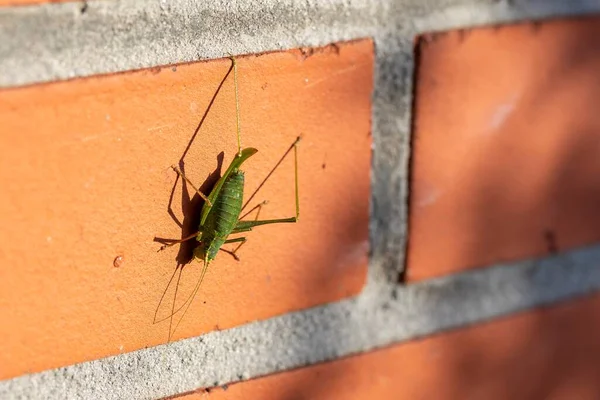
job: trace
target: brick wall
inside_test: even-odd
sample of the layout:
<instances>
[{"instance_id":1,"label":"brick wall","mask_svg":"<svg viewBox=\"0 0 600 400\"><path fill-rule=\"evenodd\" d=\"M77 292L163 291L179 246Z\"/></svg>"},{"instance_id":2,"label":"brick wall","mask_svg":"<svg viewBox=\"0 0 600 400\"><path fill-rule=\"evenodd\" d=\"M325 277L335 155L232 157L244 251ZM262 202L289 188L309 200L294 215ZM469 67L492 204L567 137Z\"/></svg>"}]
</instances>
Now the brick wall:
<instances>
[{"instance_id":1,"label":"brick wall","mask_svg":"<svg viewBox=\"0 0 600 400\"><path fill-rule=\"evenodd\" d=\"M4 1L0 3L0 220L0 318L0 393L2 398L274 398L594 398L599 395L595 313L598 309L600 197L600 120L598 116L600 51L599 4L563 2L408 1L284 4L270 3L102 1L78 2ZM175 163L207 193L237 151L234 81L229 54L237 57L242 145L260 150L244 164L247 200L299 134L299 223L262 226L249 233L237 260L222 251L212 264L184 319L167 317L193 293L203 264L190 260L192 245L178 245L159 252L161 238L180 238L196 231L202 199L169 168ZM294 216L294 161L290 154L260 190L250 206L268 200L260 219Z\"/></svg>"}]
</instances>

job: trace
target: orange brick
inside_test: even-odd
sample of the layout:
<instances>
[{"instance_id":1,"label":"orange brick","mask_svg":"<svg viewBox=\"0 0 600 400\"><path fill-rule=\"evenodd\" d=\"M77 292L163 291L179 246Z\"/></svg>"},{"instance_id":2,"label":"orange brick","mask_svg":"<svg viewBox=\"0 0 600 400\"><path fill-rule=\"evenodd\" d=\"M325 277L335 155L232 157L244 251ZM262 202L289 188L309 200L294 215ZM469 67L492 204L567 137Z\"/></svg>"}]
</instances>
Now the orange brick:
<instances>
[{"instance_id":1,"label":"orange brick","mask_svg":"<svg viewBox=\"0 0 600 400\"><path fill-rule=\"evenodd\" d=\"M537 310L491 322L331 362L230 385L225 390L218 388L178 397L187 400L197 399L228 400L255 398L260 399L389 399L401 400L430 399L595 399L600 397L600 389L597 378L600 373L600 344L597 339L600 334L600 320L589 317L600 313L600 295L548 309Z\"/></svg>"},{"instance_id":2,"label":"orange brick","mask_svg":"<svg viewBox=\"0 0 600 400\"><path fill-rule=\"evenodd\" d=\"M169 323L152 325L155 311L177 263L178 246L159 253L154 236L180 238L182 231L166 210L177 176L169 167L181 158L231 61L225 59L0 91L0 179L3 195L0 199L0 265L3 273L0 282L0 337L0 379L143 348L166 342ZM304 135L299 151L300 177L300 223L257 227L240 253L240 263L223 253L212 263L200 292L178 330L176 338L188 337L336 300L358 293L364 284L367 268L371 98L373 74L373 44L368 40L321 48L308 58L298 51L239 58L239 82L243 146L257 147L260 152L246 162L246 199L300 133ZM225 82L185 157L186 173L200 185L217 166L217 155L224 150L224 169L236 150L233 74ZM288 158L260 192L255 201L270 200L260 218L294 216L293 156ZM189 295L199 276L201 263L194 262L184 269L177 297L180 303ZM173 214L181 221L183 197L180 180L174 188ZM169 314L174 293L172 283L159 310L159 317Z\"/></svg>"},{"instance_id":3,"label":"orange brick","mask_svg":"<svg viewBox=\"0 0 600 400\"><path fill-rule=\"evenodd\" d=\"M410 196L410 234L406 279L413 281L450 273L491 263L546 255L599 241L600 167L600 114L597 106L600 102L600 18L584 19L477 29L424 36L420 43L412 160L412 180Z\"/></svg>"}]
</instances>

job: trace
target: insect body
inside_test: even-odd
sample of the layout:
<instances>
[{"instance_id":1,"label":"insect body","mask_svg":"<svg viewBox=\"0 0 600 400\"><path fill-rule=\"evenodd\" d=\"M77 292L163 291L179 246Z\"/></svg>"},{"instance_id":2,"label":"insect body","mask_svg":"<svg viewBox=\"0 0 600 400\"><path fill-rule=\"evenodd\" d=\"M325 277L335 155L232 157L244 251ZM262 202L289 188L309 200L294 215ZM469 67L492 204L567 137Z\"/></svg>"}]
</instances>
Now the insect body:
<instances>
[{"instance_id":1,"label":"insect body","mask_svg":"<svg viewBox=\"0 0 600 400\"><path fill-rule=\"evenodd\" d=\"M294 223L298 221L299 213L297 147L301 137L298 137L244 205L243 204L244 172L240 169L243 163L259 150L252 148L241 149L241 139L239 119L239 106L237 88L237 67L236 60L232 56L232 66L234 74L238 150L231 163L223 175L217 182L207 197L175 166L172 167L205 201L202 209L198 232L179 240L174 240L161 247L159 251L175 244L196 238L198 245L194 251L194 257L203 263L201 274L194 289L191 294L181 307L175 310L175 299L170 317L185 307L184 312L175 329L187 311L203 280L209 265L216 257L219 251L223 251L238 259L237 252L246 241L245 237L229 238L229 235L251 231L255 226L282 223ZM295 157L295 189L296 215L288 218L258 220L260 209L266 202L260 203L240 218L240 214L252 198L293 148ZM230 243L240 243L234 251L223 249L223 245ZM243 218L258 208L255 220L243 220ZM169 331L169 341L172 334L170 326ZM176 287L175 298L178 292Z\"/></svg>"},{"instance_id":2,"label":"insect body","mask_svg":"<svg viewBox=\"0 0 600 400\"><path fill-rule=\"evenodd\" d=\"M195 249L195 257L200 258L204 258L205 263L212 261L216 256L221 246L225 243L237 224L242 208L243 201L244 175L243 171L237 169L230 173L224 181L217 196L214 200L212 207L207 213L206 219L202 224L203 231L198 239L201 245Z\"/></svg>"}]
</instances>

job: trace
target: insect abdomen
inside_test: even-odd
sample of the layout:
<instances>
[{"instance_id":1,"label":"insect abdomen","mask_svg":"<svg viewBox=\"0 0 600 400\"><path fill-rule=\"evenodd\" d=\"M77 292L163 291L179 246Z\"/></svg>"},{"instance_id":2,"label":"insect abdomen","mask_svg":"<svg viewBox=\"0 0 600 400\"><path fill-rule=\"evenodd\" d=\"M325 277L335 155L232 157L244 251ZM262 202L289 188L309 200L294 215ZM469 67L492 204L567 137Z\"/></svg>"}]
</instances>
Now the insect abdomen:
<instances>
[{"instance_id":1,"label":"insect abdomen","mask_svg":"<svg viewBox=\"0 0 600 400\"><path fill-rule=\"evenodd\" d=\"M214 201L203 228L201 240L208 261L213 260L216 256L219 250L237 223L240 215L243 201L244 173L239 171L232 172L224 182L218 195Z\"/></svg>"},{"instance_id":2,"label":"insect abdomen","mask_svg":"<svg viewBox=\"0 0 600 400\"><path fill-rule=\"evenodd\" d=\"M214 221L214 230L217 236L226 238L231 232L236 225L240 215L243 201L244 175L242 171L237 171L230 174L223 184L220 192L213 205Z\"/></svg>"}]
</instances>

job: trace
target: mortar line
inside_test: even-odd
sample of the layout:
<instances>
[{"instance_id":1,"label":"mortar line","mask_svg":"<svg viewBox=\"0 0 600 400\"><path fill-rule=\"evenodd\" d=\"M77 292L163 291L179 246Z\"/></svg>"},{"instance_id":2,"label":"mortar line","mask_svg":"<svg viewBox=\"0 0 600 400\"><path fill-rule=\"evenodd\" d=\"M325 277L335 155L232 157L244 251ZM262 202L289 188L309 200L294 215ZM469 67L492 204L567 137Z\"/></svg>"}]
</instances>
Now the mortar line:
<instances>
[{"instance_id":1,"label":"mortar line","mask_svg":"<svg viewBox=\"0 0 600 400\"><path fill-rule=\"evenodd\" d=\"M0 382L0 398L16 398L76 399L83 398L155 398L262 376L362 352L461 327L591 294L600 290L600 268L593 264L600 258L600 245L545 258L503 264L405 286L374 287L368 288L358 297L333 304L284 315L238 327L164 345L6 380Z\"/></svg>"},{"instance_id":2,"label":"mortar line","mask_svg":"<svg viewBox=\"0 0 600 400\"><path fill-rule=\"evenodd\" d=\"M370 7L368 1L354 0L340 12L345 2L334 0L326 2L308 1L299 6L261 2L265 9L250 10L255 1L237 1L237 12L221 13L225 0L199 6L190 0L178 0L167 3L138 0L89 2L85 15L80 12L80 3L60 3L0 9L0 88L18 86L226 56L320 45L369 36L376 39L375 99L373 105L373 134L376 144L372 177L373 187L370 235L374 250L369 269L369 284L358 297L153 348L0 381L0 398L154 398L251 378L349 355L589 294L600 289L600 270L593 265L600 259L600 245L548 258L504 264L401 287L389 283L392 270L399 268L399 260L392 250L405 245L407 209L393 203L406 194L406 164L399 158L407 156L410 114L404 103L410 104L410 84L392 77L402 67L405 75L412 71L412 42L414 35L429 31L600 13L600 1L556 0L488 3L484 1L454 0L389 0ZM170 35L158 31L167 17L172 22ZM383 145L391 143L392 153L384 154ZM312 24L296 23L299 14ZM387 190L391 179L399 186ZM389 226L378 222L387 218Z\"/></svg>"}]
</instances>

